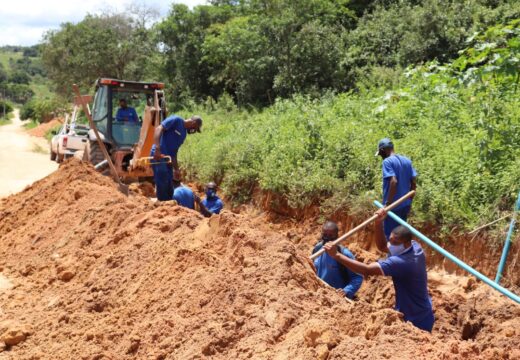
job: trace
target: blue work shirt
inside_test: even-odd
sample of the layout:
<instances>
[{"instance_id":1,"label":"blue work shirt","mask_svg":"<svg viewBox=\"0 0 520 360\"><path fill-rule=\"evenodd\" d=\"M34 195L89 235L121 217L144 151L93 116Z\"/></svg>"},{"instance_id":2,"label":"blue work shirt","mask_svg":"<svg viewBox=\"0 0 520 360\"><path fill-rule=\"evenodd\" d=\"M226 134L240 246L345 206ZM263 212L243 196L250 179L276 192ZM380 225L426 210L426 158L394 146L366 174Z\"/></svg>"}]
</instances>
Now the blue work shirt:
<instances>
[{"instance_id":1,"label":"blue work shirt","mask_svg":"<svg viewBox=\"0 0 520 360\"><path fill-rule=\"evenodd\" d=\"M116 121L125 121L138 123L138 116L134 108L130 107L125 107L127 108L119 108L116 113Z\"/></svg>"},{"instance_id":2,"label":"blue work shirt","mask_svg":"<svg viewBox=\"0 0 520 360\"><path fill-rule=\"evenodd\" d=\"M362 276L350 270L341 264L339 263L325 252L313 261L316 268L318 277L334 288L343 290L348 298L352 299L361 286L363 280ZM340 246L340 252L344 255L352 259L355 259L354 255L346 248ZM322 243L318 243L314 248L313 253L317 251L322 247Z\"/></svg>"},{"instance_id":3,"label":"blue work shirt","mask_svg":"<svg viewBox=\"0 0 520 360\"><path fill-rule=\"evenodd\" d=\"M411 160L401 155L394 154L383 160L382 168L383 180L383 204L387 204L391 177L396 177L397 181L397 191L392 202L400 198L406 194L411 190L411 181L417 177L416 170L413 168ZM408 199L394 209L399 209L411 205L412 199Z\"/></svg>"},{"instance_id":4,"label":"blue work shirt","mask_svg":"<svg viewBox=\"0 0 520 360\"><path fill-rule=\"evenodd\" d=\"M385 276L391 276L394 285L396 298L395 309L403 313L405 321L410 321L416 326L424 330L431 331L434 319L431 299L428 294L427 275L425 257L422 247L416 242L412 240L412 246L403 253L395 256L390 256L383 260L378 261Z\"/></svg>"},{"instance_id":5,"label":"blue work shirt","mask_svg":"<svg viewBox=\"0 0 520 360\"><path fill-rule=\"evenodd\" d=\"M195 199L193 191L189 188L182 185L174 189L173 200L175 200L179 205L190 209L194 209L194 201Z\"/></svg>"},{"instance_id":6,"label":"blue work shirt","mask_svg":"<svg viewBox=\"0 0 520 360\"><path fill-rule=\"evenodd\" d=\"M175 158L179 149L185 140L187 133L186 129L184 126L184 119L176 115L173 115L163 120L161 124L164 130L161 136L160 143L160 147L162 155L168 155ZM151 156L154 156L155 152L155 143L151 150Z\"/></svg>"},{"instance_id":7,"label":"blue work shirt","mask_svg":"<svg viewBox=\"0 0 520 360\"><path fill-rule=\"evenodd\" d=\"M215 195L215 196L211 199L207 197L203 200L202 199L202 203L211 213L215 214L219 214L222 209L223 209L224 205L222 201L219 197Z\"/></svg>"}]
</instances>

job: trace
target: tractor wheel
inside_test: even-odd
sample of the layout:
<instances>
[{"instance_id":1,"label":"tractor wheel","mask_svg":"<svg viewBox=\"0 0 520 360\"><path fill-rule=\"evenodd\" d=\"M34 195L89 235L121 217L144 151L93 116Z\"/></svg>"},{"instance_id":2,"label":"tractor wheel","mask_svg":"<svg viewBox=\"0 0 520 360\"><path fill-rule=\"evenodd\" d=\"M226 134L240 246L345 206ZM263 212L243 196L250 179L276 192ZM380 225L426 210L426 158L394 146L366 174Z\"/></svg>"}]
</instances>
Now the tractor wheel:
<instances>
[{"instance_id":1,"label":"tractor wheel","mask_svg":"<svg viewBox=\"0 0 520 360\"><path fill-rule=\"evenodd\" d=\"M102 151L97 141L89 141L86 146L85 151L86 156L88 161L94 165L96 165L101 162L105 159Z\"/></svg>"}]
</instances>

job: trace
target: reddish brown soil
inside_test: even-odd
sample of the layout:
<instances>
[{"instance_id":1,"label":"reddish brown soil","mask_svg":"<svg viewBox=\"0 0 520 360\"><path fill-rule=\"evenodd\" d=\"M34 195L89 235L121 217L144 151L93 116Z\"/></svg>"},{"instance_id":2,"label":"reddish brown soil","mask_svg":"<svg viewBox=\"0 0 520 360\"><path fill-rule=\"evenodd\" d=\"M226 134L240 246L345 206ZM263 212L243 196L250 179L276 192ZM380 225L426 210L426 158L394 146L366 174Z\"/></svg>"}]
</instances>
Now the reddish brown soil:
<instances>
[{"instance_id":1,"label":"reddish brown soil","mask_svg":"<svg viewBox=\"0 0 520 360\"><path fill-rule=\"evenodd\" d=\"M433 334L425 333L402 321L400 314L390 309L393 302L390 279L374 278L366 281L355 304L351 304L318 282L306 260L315 234L303 234L294 223L294 230L268 223L263 215L245 211L241 215L226 211L209 219L170 203L154 203L136 192L127 197L118 192L112 181L94 172L92 168L73 159L61 165L59 170L20 193L0 200L0 358L13 359L384 359L520 359L520 307L470 279L438 272L430 272L431 289L438 319ZM352 249L361 260L375 260L375 255L354 244Z\"/></svg>"},{"instance_id":2,"label":"reddish brown soil","mask_svg":"<svg viewBox=\"0 0 520 360\"><path fill-rule=\"evenodd\" d=\"M54 128L59 125L63 124L63 119L61 118L55 118L47 122L45 122L32 129L28 130L29 135L39 137L44 137L48 131Z\"/></svg>"},{"instance_id":3,"label":"reddish brown soil","mask_svg":"<svg viewBox=\"0 0 520 360\"><path fill-rule=\"evenodd\" d=\"M454 229L449 234L443 233L437 227L416 225L421 232L428 235L431 239L453 254L491 279L495 277L509 224L507 220L497 224L492 232L482 231L472 234ZM271 193L266 193L256 190L253 199L255 207L263 209L269 216L269 221L281 225L280 229L289 229L300 236L310 233L316 234L320 232L318 221L322 216L319 205L312 204L302 209L295 209L288 206L286 199ZM520 231L516 231L508 257L501 284L509 287L520 293ZM367 213L352 216L340 208L330 218L340 224L340 229L345 232L359 224L373 214ZM440 254L430 250L429 246L424 246L431 266L461 275L466 274L463 270ZM357 233L348 243L356 242L366 250L375 250L372 240L372 228L368 227L364 232ZM304 246L310 246L308 238ZM413 210L412 210L411 219L413 225ZM310 242L316 242L313 237ZM297 223L291 219L298 219Z\"/></svg>"}]
</instances>

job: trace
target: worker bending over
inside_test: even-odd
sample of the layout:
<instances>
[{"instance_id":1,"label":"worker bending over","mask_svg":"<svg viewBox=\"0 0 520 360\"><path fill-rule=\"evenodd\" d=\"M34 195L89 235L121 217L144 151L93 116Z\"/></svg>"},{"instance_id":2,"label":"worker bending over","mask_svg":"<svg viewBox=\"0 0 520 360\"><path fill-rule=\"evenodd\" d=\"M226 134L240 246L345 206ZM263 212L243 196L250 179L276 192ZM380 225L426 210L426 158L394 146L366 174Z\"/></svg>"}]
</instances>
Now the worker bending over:
<instances>
[{"instance_id":1,"label":"worker bending over","mask_svg":"<svg viewBox=\"0 0 520 360\"><path fill-rule=\"evenodd\" d=\"M211 216L211 214L208 210L202 203L200 197L195 194L189 187L185 186L181 183L180 178L175 175L173 180L173 184L174 190L172 199L176 201L178 205L194 210L195 210L195 204L198 204L200 212L205 216Z\"/></svg>"},{"instance_id":2,"label":"worker bending over","mask_svg":"<svg viewBox=\"0 0 520 360\"><path fill-rule=\"evenodd\" d=\"M363 280L362 276L345 266L329 253L325 252L314 260L314 264L318 277L324 281L332 287L337 289L337 292L353 300L356 293L359 289ZM336 250L335 254L340 254L344 257L351 259L355 259L354 255L346 248L342 246L334 246L330 243L338 238L338 227L335 222L329 221L323 225L322 230L321 240L313 249L313 254L320 250L324 245L327 249L327 244L331 246Z\"/></svg>"},{"instance_id":3,"label":"worker bending over","mask_svg":"<svg viewBox=\"0 0 520 360\"><path fill-rule=\"evenodd\" d=\"M213 182L209 182L206 186L205 191L206 197L202 201L202 203L211 214L219 214L222 209L223 209L224 205L222 201L217 194L217 185Z\"/></svg>"},{"instance_id":4,"label":"worker bending over","mask_svg":"<svg viewBox=\"0 0 520 360\"><path fill-rule=\"evenodd\" d=\"M398 226L392 231L388 243L384 235L383 224L387 212L383 208L377 212L378 218L375 223L375 239L378 250L389 253L387 258L367 265L357 261L339 252L336 247L325 243L324 248L329 256L353 271L365 276L374 275L391 276L394 285L396 298L395 309L404 314L404 321L409 321L418 328L431 332L434 324L434 317L431 299L428 293L426 264L423 249L418 243L412 240L412 233L405 226Z\"/></svg>"},{"instance_id":5,"label":"worker bending over","mask_svg":"<svg viewBox=\"0 0 520 360\"><path fill-rule=\"evenodd\" d=\"M184 142L187 134L199 132L202 125L202 119L198 116L194 115L189 119L185 120L177 115L172 115L167 118L155 129L154 136L154 145L152 146L151 153L157 163L152 166L156 188L156 193L158 201L167 201L173 198L173 173L174 171L180 179L179 167L177 159L177 155L180 148ZM169 165L163 155L171 157L172 163Z\"/></svg>"},{"instance_id":6,"label":"worker bending over","mask_svg":"<svg viewBox=\"0 0 520 360\"><path fill-rule=\"evenodd\" d=\"M412 190L416 190L416 180L417 174L415 169L413 168L411 160L404 156L394 153L394 146L390 139L385 138L379 141L376 156L380 155L383 159L382 167L383 185L383 203L386 207ZM412 198L409 198L394 209L392 211L402 219L406 221L411 208ZM396 221L391 218L387 218L384 223L384 232L388 240L393 229L399 225Z\"/></svg>"}]
</instances>

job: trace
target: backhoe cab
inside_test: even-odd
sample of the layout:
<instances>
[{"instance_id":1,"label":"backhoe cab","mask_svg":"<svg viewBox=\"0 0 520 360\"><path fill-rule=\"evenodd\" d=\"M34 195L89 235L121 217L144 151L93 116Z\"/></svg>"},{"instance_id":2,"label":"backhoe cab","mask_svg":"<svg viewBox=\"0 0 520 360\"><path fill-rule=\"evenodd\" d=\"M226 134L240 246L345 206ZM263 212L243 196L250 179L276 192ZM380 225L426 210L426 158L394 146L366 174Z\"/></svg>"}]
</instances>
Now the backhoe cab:
<instances>
[{"instance_id":1,"label":"backhoe cab","mask_svg":"<svg viewBox=\"0 0 520 360\"><path fill-rule=\"evenodd\" d=\"M165 84L161 83L128 81L105 78L101 78L96 81L96 88L92 110L92 119L108 151L120 178L126 179L152 176L152 170L142 159L149 156L153 141L154 130L166 116L166 107L163 90ZM101 163L104 159L103 153L96 140L94 132L90 130L84 158L95 165ZM120 99L125 99L128 108L134 108L139 118L129 122L129 117L116 116L119 108Z\"/></svg>"}]
</instances>

